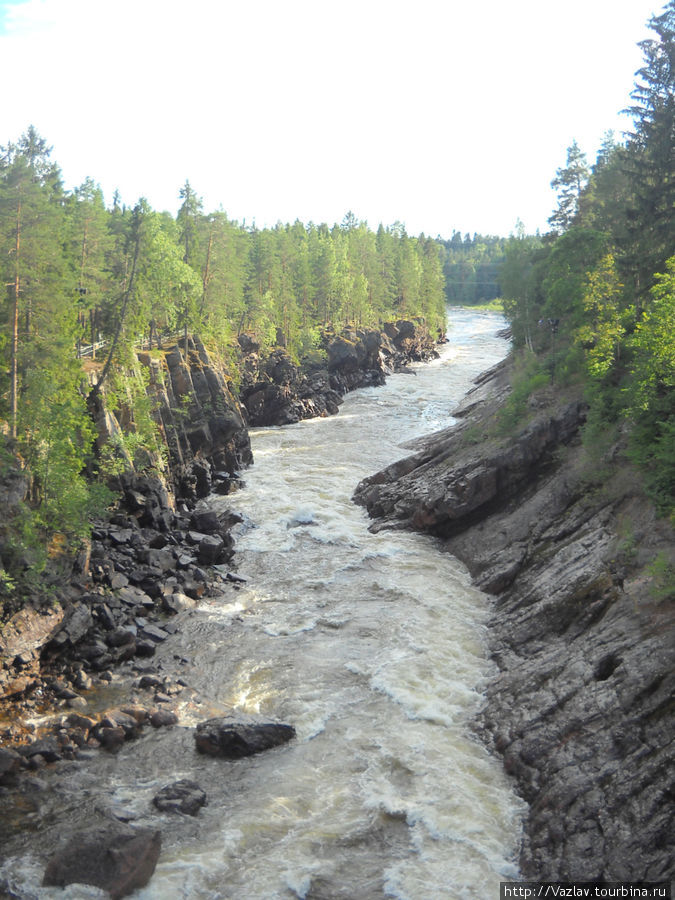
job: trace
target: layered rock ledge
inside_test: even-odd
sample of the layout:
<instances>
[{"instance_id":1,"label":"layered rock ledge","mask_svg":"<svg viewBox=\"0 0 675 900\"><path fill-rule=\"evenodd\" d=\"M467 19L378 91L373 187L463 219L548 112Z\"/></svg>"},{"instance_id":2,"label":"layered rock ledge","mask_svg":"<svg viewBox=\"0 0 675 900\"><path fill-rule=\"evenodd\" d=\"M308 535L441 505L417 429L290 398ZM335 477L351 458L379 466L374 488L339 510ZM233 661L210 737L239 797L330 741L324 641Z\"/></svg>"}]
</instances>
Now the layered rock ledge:
<instances>
[{"instance_id":1,"label":"layered rock ledge","mask_svg":"<svg viewBox=\"0 0 675 900\"><path fill-rule=\"evenodd\" d=\"M590 468L578 434L585 410L578 398L541 394L532 400L529 421L510 438L495 438L495 417L508 390L508 366L501 365L487 375L456 413L460 424L416 443L414 454L360 483L355 497L376 520L372 527L412 528L442 537L445 548L466 563L477 585L496 596L488 633L490 651L500 671L487 688L486 706L477 728L482 738L501 755L529 807L520 862L524 877L541 880L669 880L675 873L673 799L675 651L673 598L661 591L652 561L673 553L673 533L667 522L657 519L616 446L602 476Z\"/></svg>"},{"instance_id":2,"label":"layered rock ledge","mask_svg":"<svg viewBox=\"0 0 675 900\"><path fill-rule=\"evenodd\" d=\"M438 356L434 341L422 318L386 324L382 331L370 328L358 329L345 329L339 334L327 332L323 336L318 360L297 365L283 347L277 347L266 357L261 356L259 344L248 335L240 334L239 343L242 351L240 396L251 426L288 425L306 419L336 414L346 392L362 387L383 385L387 375L403 370L410 362L427 361Z\"/></svg>"}]
</instances>

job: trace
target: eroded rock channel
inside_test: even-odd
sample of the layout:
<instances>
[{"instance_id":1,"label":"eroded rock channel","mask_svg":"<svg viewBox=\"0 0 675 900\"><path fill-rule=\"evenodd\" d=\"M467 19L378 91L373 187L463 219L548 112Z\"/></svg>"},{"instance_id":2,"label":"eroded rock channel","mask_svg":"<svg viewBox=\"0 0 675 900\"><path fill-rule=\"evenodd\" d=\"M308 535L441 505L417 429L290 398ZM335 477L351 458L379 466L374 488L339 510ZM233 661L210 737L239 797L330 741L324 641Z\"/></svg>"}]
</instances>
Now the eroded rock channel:
<instances>
[{"instance_id":1,"label":"eroded rock channel","mask_svg":"<svg viewBox=\"0 0 675 900\"><path fill-rule=\"evenodd\" d=\"M665 881L673 878L674 838L672 779L674 748L673 702L675 650L672 598L659 598L649 574L649 562L673 543L669 523L657 519L628 468L616 464L612 477L594 485L578 436L586 410L577 397L543 394L533 398L529 421L508 438L496 437L495 418L508 390L508 366L502 365L485 375L457 412L461 425L422 439L413 454L361 482L356 496L374 518L373 528L411 528L442 537L444 549L466 562L477 585L498 598L488 624L490 650L500 670L487 687L487 705L480 718L480 733L500 754L529 806L521 864L524 875L541 880Z\"/></svg>"}]
</instances>

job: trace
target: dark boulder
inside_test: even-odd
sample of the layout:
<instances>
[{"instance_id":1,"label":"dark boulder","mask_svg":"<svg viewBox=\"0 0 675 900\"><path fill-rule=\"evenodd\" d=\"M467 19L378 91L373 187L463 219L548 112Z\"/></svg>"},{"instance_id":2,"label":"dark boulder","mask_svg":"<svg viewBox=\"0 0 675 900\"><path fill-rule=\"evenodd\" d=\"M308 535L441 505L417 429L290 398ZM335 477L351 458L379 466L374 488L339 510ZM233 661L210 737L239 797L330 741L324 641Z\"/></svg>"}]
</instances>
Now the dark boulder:
<instances>
[{"instance_id":1,"label":"dark boulder","mask_svg":"<svg viewBox=\"0 0 675 900\"><path fill-rule=\"evenodd\" d=\"M75 834L62 846L50 860L44 874L43 885L62 887L74 883L90 884L107 891L113 900L124 897L148 883L155 869L161 848L161 835L158 830L146 829L134 829L121 823Z\"/></svg>"},{"instance_id":2,"label":"dark boulder","mask_svg":"<svg viewBox=\"0 0 675 900\"><path fill-rule=\"evenodd\" d=\"M231 551L232 541L226 542L220 535L206 535L200 542L198 548L198 560L201 565L212 565L222 563L228 560L232 556Z\"/></svg>"},{"instance_id":3,"label":"dark boulder","mask_svg":"<svg viewBox=\"0 0 675 900\"><path fill-rule=\"evenodd\" d=\"M291 740L296 734L294 727L288 724L270 721L258 716L237 713L211 719L197 725L195 736L196 748L200 753L232 759L236 759L255 754Z\"/></svg>"},{"instance_id":4,"label":"dark boulder","mask_svg":"<svg viewBox=\"0 0 675 900\"><path fill-rule=\"evenodd\" d=\"M183 779L163 788L153 799L153 803L157 809L163 812L173 812L196 816L201 808L206 802L206 795L196 782L187 779Z\"/></svg>"},{"instance_id":5,"label":"dark boulder","mask_svg":"<svg viewBox=\"0 0 675 900\"><path fill-rule=\"evenodd\" d=\"M157 709L150 716L150 724L155 728L168 727L178 723L178 717L172 711L164 709Z\"/></svg>"},{"instance_id":6,"label":"dark boulder","mask_svg":"<svg viewBox=\"0 0 675 900\"><path fill-rule=\"evenodd\" d=\"M260 343L250 335L243 333L238 335L238 342L244 354L256 353L260 348Z\"/></svg>"},{"instance_id":7,"label":"dark boulder","mask_svg":"<svg viewBox=\"0 0 675 900\"><path fill-rule=\"evenodd\" d=\"M190 527L193 531L204 534L215 534L220 530L221 526L218 515L215 511L208 509L200 509L193 512L190 519Z\"/></svg>"},{"instance_id":8,"label":"dark boulder","mask_svg":"<svg viewBox=\"0 0 675 900\"><path fill-rule=\"evenodd\" d=\"M93 626L93 620L89 608L84 604L74 604L67 611L62 621L54 631L47 645L48 651L58 651L68 646L72 647L80 640L85 637Z\"/></svg>"},{"instance_id":9,"label":"dark boulder","mask_svg":"<svg viewBox=\"0 0 675 900\"><path fill-rule=\"evenodd\" d=\"M15 751L9 748L4 748L0 747L0 783L6 777L14 775L21 768L22 756Z\"/></svg>"}]
</instances>

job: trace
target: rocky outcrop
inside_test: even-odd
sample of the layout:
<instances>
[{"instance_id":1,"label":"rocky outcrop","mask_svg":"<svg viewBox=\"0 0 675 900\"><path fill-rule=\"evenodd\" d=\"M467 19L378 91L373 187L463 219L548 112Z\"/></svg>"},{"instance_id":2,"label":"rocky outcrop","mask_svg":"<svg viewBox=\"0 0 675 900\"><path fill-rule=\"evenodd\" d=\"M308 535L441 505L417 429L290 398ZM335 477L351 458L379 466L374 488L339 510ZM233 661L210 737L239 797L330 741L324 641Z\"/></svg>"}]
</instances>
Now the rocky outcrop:
<instances>
[{"instance_id":1,"label":"rocky outcrop","mask_svg":"<svg viewBox=\"0 0 675 900\"><path fill-rule=\"evenodd\" d=\"M250 425L255 427L293 424L308 418L323 417L337 413L341 396L331 385L330 378L326 370L319 369L306 374L294 363L285 349L280 348L274 349L267 359L261 359L258 355L258 345L254 344L255 349L246 354L243 363L243 378L239 393ZM250 338L243 346L251 347Z\"/></svg>"},{"instance_id":2,"label":"rocky outcrop","mask_svg":"<svg viewBox=\"0 0 675 900\"><path fill-rule=\"evenodd\" d=\"M508 389L508 370L501 366L465 401L459 426L419 441L416 453L360 484L356 496L378 520L376 527L407 527L443 536L446 548L467 564L478 586L497 596L488 631L490 650L500 672L487 688L486 706L477 728L485 741L499 753L529 806L521 862L523 876L539 880L668 881L675 873L673 798L675 653L673 597L658 591L650 561L673 553L673 535L668 523L658 519L642 495L634 472L621 462L620 448L614 447L601 483L590 467L577 433L584 411L577 398L540 395L531 400L530 421L511 439L494 437L494 417Z\"/></svg>"},{"instance_id":3,"label":"rocky outcrop","mask_svg":"<svg viewBox=\"0 0 675 900\"><path fill-rule=\"evenodd\" d=\"M240 335L239 341L243 356L240 396L252 426L286 425L305 419L336 414L343 395L357 388L384 384L386 376L414 361L424 361L437 356L434 342L422 318L411 321L404 320L386 325L382 332L375 329L345 329L338 335L328 332L323 335L321 349L326 362L296 365L284 348L278 347L265 358L260 358L260 345L248 335Z\"/></svg>"},{"instance_id":4,"label":"rocky outcrop","mask_svg":"<svg viewBox=\"0 0 675 900\"><path fill-rule=\"evenodd\" d=\"M228 570L234 552L230 529L240 518L231 512L218 514L206 508L176 510L162 480L128 473L120 478L121 493L117 510L109 520L95 523L88 551L80 561L82 567L71 583L62 584L57 592L61 605L26 606L7 621L0 634L0 712L11 709L13 724L3 728L2 738L20 742L26 738L20 727L20 719L52 701L73 709L87 706L84 694L96 683L110 680L115 666L137 659L146 662L175 629L170 617L225 587L237 589L237 577ZM107 749L117 749L130 734L119 721L86 735ZM77 756L77 748L68 748L65 758ZM152 725L167 725L169 721L151 721Z\"/></svg>"},{"instance_id":5,"label":"rocky outcrop","mask_svg":"<svg viewBox=\"0 0 675 900\"><path fill-rule=\"evenodd\" d=\"M450 428L419 441L417 453L395 463L359 484L354 496L355 501L367 507L370 515L381 520L372 529L376 531L386 527L411 528L446 537L465 529L470 525L515 503L520 505L524 496L536 490L540 476L551 466L555 451L573 440L585 418L585 405L576 399L550 410L546 410L535 416L513 440L490 439L484 427L485 438L477 444L475 434L467 439L467 428ZM505 373L501 368L494 373L504 391ZM476 407L478 401L474 397L465 411L455 411L456 416Z\"/></svg>"},{"instance_id":6,"label":"rocky outcrop","mask_svg":"<svg viewBox=\"0 0 675 900\"><path fill-rule=\"evenodd\" d=\"M64 617L64 611L60 607L28 606L14 613L3 626L0 635L0 697L11 697L23 694L39 683L40 652L52 633Z\"/></svg>"},{"instance_id":7,"label":"rocky outcrop","mask_svg":"<svg viewBox=\"0 0 675 900\"><path fill-rule=\"evenodd\" d=\"M200 753L230 759L237 759L258 753L291 740L295 735L295 728L288 724L270 721L259 716L234 713L226 716L214 718L198 724L194 735L196 748Z\"/></svg>"},{"instance_id":8,"label":"rocky outcrop","mask_svg":"<svg viewBox=\"0 0 675 900\"><path fill-rule=\"evenodd\" d=\"M213 490L225 494L243 468L252 462L249 438L241 407L232 390L226 369L212 358L197 336L188 339L187 355L182 343L151 353L141 352L137 353L138 369L134 376L147 385L146 390L153 402L152 414L160 429L161 437L167 449L168 463L166 473L169 490L177 497L193 500L205 497ZM92 410L99 432L99 447L122 431L134 428L134 408L109 409L104 394L98 394L91 399L94 405Z\"/></svg>"}]
</instances>

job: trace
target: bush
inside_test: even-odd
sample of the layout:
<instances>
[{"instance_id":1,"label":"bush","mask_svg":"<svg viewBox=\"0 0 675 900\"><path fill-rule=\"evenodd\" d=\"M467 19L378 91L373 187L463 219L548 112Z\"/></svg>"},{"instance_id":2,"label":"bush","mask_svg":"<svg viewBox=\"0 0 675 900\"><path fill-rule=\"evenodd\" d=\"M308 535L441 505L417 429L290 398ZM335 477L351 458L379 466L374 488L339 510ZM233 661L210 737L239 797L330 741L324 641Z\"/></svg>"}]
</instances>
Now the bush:
<instances>
[{"instance_id":1,"label":"bush","mask_svg":"<svg viewBox=\"0 0 675 900\"><path fill-rule=\"evenodd\" d=\"M504 405L497 415L497 430L499 434L506 435L511 434L518 425L526 418L528 411L528 401L532 394L546 386L550 383L550 375L545 371L543 362L533 353L529 351L524 351L517 362L512 382L512 391Z\"/></svg>"}]
</instances>

